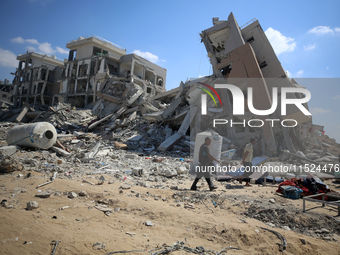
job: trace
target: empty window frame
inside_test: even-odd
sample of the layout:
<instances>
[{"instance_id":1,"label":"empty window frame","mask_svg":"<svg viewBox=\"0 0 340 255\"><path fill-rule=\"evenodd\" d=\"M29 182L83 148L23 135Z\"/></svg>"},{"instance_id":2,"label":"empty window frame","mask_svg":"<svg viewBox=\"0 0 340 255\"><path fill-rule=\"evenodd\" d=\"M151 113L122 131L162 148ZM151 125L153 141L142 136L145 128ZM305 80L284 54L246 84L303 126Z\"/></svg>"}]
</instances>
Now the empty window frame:
<instances>
[{"instance_id":1,"label":"empty window frame","mask_svg":"<svg viewBox=\"0 0 340 255\"><path fill-rule=\"evenodd\" d=\"M88 67L88 64L82 64L80 65L79 66L78 77L82 77L86 76Z\"/></svg>"},{"instance_id":2,"label":"empty window frame","mask_svg":"<svg viewBox=\"0 0 340 255\"><path fill-rule=\"evenodd\" d=\"M68 60L71 61L75 60L76 58L76 50L70 50L69 52L69 56Z\"/></svg>"}]
</instances>

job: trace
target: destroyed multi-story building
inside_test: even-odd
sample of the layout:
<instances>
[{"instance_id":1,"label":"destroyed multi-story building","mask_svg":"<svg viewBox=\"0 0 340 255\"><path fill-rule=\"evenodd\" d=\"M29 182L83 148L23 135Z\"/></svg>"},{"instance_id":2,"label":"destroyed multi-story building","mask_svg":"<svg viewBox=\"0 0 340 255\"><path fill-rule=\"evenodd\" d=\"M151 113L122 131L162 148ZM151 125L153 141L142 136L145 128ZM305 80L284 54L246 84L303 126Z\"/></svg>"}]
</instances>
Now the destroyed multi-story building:
<instances>
[{"instance_id":1,"label":"destroyed multi-story building","mask_svg":"<svg viewBox=\"0 0 340 255\"><path fill-rule=\"evenodd\" d=\"M231 148L240 148L250 140L248 139L255 136L258 140L256 153L272 156L280 154L281 150L286 149L292 152L299 150L304 150L303 139L310 139L315 137L315 128L312 123L311 115L306 115L294 104L286 104L286 114L281 114L281 106L279 102L282 88L288 88L295 93L287 93L287 99L303 99L305 95L299 92L303 88L294 80L287 76L262 28L257 20L252 20L240 28L232 12L226 21L213 18L213 26L201 32L201 37L207 51L213 70L212 75L186 81L177 88L159 95L150 99L161 101L173 97L171 104L167 106L165 110L144 114L145 118L155 121L163 121L179 127L177 132L164 141L158 149L164 151L170 148L186 135L190 124L191 142L194 142L197 133L207 130L211 130L218 133L224 137L224 150ZM215 100L207 100L207 107L203 110L202 95L206 93L214 94L220 98L221 105L216 104ZM221 87L231 83L243 97L242 101L234 99L234 93ZM254 109L263 111L271 109L273 105L278 107L272 113L265 116L253 114ZM234 115L234 109L241 105L245 113ZM275 105L273 87L277 92ZM248 88L252 88L252 95L248 94ZM247 104L249 97L253 109ZM294 121L294 124L287 127L289 121ZM307 103L303 103L303 107L308 108ZM220 120L218 126L215 120ZM253 125L246 125L250 121Z\"/></svg>"},{"instance_id":2,"label":"destroyed multi-story building","mask_svg":"<svg viewBox=\"0 0 340 255\"><path fill-rule=\"evenodd\" d=\"M253 89L252 101L255 109L266 110L271 108L273 100L273 88L278 88L278 98L282 88L302 88L297 82L287 76L262 28L257 20L253 20L242 27L239 27L232 12L226 21L213 18L213 27L202 31L201 36L213 68L213 75L204 79L188 82L193 88L203 82L212 86L216 84L232 84L238 87L246 96L248 87ZM286 148L293 152L303 149L300 136L306 128L312 125L311 116L303 114L295 105L288 105L285 117L280 114L281 108L279 103L277 110L269 116L256 116L250 112L247 103L247 97L244 101L245 114L240 116L233 115L233 99L229 90L215 88L222 99L223 105L220 110L216 108L211 100L207 115L196 114L191 131L193 135L212 126L213 119L231 120L235 123L243 123L238 125L216 125L215 130L236 144L241 145L248 141L251 136L259 138L260 151L267 155L277 155L280 149ZM265 119L285 120L294 119L298 124L294 129L278 125L274 126L272 122ZM189 95L190 106L201 108L199 97L203 90L193 90ZM254 119L259 119L258 123L262 121L263 125L258 128L242 124ZM305 97L300 93L290 93L289 99ZM308 108L306 103L304 107Z\"/></svg>"},{"instance_id":3,"label":"destroyed multi-story building","mask_svg":"<svg viewBox=\"0 0 340 255\"><path fill-rule=\"evenodd\" d=\"M0 102L12 103L12 93L13 87L9 80L7 79L6 79L3 81L0 80Z\"/></svg>"},{"instance_id":4,"label":"destroyed multi-story building","mask_svg":"<svg viewBox=\"0 0 340 255\"><path fill-rule=\"evenodd\" d=\"M302 87L293 79L288 77L258 21L254 19L240 28L232 12L226 21L213 18L213 26L200 33L213 69L212 75L189 80L169 91L165 91L166 70L135 54L126 54L126 50L117 45L95 36L85 38L81 37L66 44L70 50L69 57L62 63L52 58L34 53L17 56L20 61L14 82L13 98L15 103L20 105L24 102L54 105L59 102L68 103L76 106L89 108L101 119L89 125L89 131L106 121L110 122L108 130L114 130L116 118L124 118L127 114L139 112L147 121L165 123L165 140L158 146L158 150L163 151L169 150L191 132L191 145L197 133L210 129L220 134L224 139L223 149L240 148L252 137L258 138L256 152L269 156L279 155L281 150L287 149L292 152L305 149L304 141L313 139L319 133L323 131L323 127L313 125L311 115L305 114L295 104L286 104L286 114L281 114L280 96L283 88L293 88L297 91L285 95L290 99L302 99L306 97L301 91ZM220 84L232 84L244 96L241 102L237 100L244 110L243 114L233 114L236 103L232 91L216 86ZM207 100L206 110L203 115L202 99L207 90L219 94L222 104L217 104L212 100ZM273 105L277 107L270 114L264 115L253 114L253 109L260 111L271 109ZM279 123L293 119L297 125L288 128ZM215 119L226 120L227 125L213 125ZM252 88L252 94L248 94L248 88ZM308 110L306 101L302 106ZM250 121L254 125L245 125ZM230 126L231 122L238 123ZM27 63L23 69L23 62ZM202 90L202 86L208 88Z\"/></svg>"},{"instance_id":5,"label":"destroyed multi-story building","mask_svg":"<svg viewBox=\"0 0 340 255\"><path fill-rule=\"evenodd\" d=\"M53 56L42 55L34 52L29 52L16 56L19 61L18 67L13 82L13 102L15 106L20 106L24 103L29 104L37 104L37 103L49 105L53 105L53 96L59 92L58 80L60 79L64 63Z\"/></svg>"},{"instance_id":6,"label":"destroyed multi-story building","mask_svg":"<svg viewBox=\"0 0 340 255\"><path fill-rule=\"evenodd\" d=\"M22 55L18 55L19 65L13 83L13 98L14 104L20 106L24 103L31 104L54 105L60 102L70 103L76 106L84 107L96 101L98 97L105 97L105 93L100 93L107 83L113 84L119 84L125 86L127 83L138 85L147 96L153 96L165 91L166 75L166 69L162 68L143 58L134 54L127 54L125 49L106 40L95 36L85 38L81 37L66 44L66 48L70 49L68 58L63 61L57 60L55 56L49 56L31 52ZM119 85L116 87L119 91Z\"/></svg>"},{"instance_id":7,"label":"destroyed multi-story building","mask_svg":"<svg viewBox=\"0 0 340 255\"><path fill-rule=\"evenodd\" d=\"M73 103L77 105L84 106L96 101L96 97L103 97L101 91L110 79L115 80L117 85L121 80L124 84L127 82L139 85L147 95L155 95L165 91L166 69L160 67L143 58L133 54L126 54L126 50L121 47L99 37L92 36L87 38L80 37L76 40L67 43L66 47L70 49L68 61L65 64L65 71L60 92L57 96L65 102Z\"/></svg>"}]
</instances>

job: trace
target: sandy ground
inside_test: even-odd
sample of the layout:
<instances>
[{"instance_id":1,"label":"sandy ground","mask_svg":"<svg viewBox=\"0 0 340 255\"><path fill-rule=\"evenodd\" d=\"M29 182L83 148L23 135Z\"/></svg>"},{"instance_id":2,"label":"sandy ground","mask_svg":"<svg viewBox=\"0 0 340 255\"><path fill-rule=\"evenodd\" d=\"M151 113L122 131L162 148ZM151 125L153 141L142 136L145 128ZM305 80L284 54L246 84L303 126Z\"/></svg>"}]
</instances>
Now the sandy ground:
<instances>
[{"instance_id":1,"label":"sandy ground","mask_svg":"<svg viewBox=\"0 0 340 255\"><path fill-rule=\"evenodd\" d=\"M215 207L212 201L207 200L190 203L176 199L176 194L182 193L186 196L197 193L208 193L206 184L202 181L200 191L193 192L188 190L191 184L188 180L179 185L179 190L163 189L153 189L135 186L125 190L120 189L121 185L130 183L129 181L117 180L108 175L104 175L107 180L114 180L114 184L92 185L81 181L85 178L97 184L98 176L87 176L77 179L63 179L57 178L53 183L37 189L36 186L43 183L48 179L48 175L35 172L28 178L18 177L19 171L0 176L0 199L6 199L9 205L14 205L10 210L0 206L0 254L51 254L53 249L52 240L60 240L55 254L107 254L113 251L140 250L131 254L150 254L142 251L149 251L165 244L172 245L178 241L186 241L185 245L192 248L200 246L207 250L219 251L224 248L232 246L239 249L228 249L226 254L280 254L279 247L280 240L272 233L259 227L271 228L258 220L243 216L242 212L247 208L247 201L259 198L266 200L274 198L277 203L285 203L302 209L302 200L288 200L275 193L277 185L245 187L233 184L229 190L225 188L226 183L216 183L218 190L212 193L242 198L237 207L229 200L222 201ZM340 237L334 233L335 240L327 241L280 228L272 228L285 236L288 244L285 254L340 254ZM337 216L337 210L330 207L321 208L320 204L308 203L306 214L324 214L332 216ZM108 216L94 208L98 200L107 204L110 209L119 208ZM84 190L89 194L85 197L68 198L67 193L73 191L77 193ZM32 210L26 210L26 203L33 200L39 202L39 208ZM51 192L51 196L47 198L41 198L35 197L39 190ZM93 246L97 242L105 244L105 248L96 250ZM332 189L340 190L339 185L328 181ZM189 254L182 250L171 254ZM154 224L147 227L144 221L150 221ZM59 209L66 206L70 207L63 210ZM28 172L20 172L24 175Z\"/></svg>"}]
</instances>

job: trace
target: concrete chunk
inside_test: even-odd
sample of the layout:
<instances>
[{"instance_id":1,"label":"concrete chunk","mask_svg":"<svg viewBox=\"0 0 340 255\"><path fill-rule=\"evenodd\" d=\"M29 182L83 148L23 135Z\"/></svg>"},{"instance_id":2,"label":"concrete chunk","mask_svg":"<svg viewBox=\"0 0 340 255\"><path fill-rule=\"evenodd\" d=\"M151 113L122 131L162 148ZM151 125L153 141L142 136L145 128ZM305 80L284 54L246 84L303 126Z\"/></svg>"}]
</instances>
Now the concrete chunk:
<instances>
[{"instance_id":1,"label":"concrete chunk","mask_svg":"<svg viewBox=\"0 0 340 255\"><path fill-rule=\"evenodd\" d=\"M46 192L40 192L36 194L36 197L42 198L46 198L50 197L50 193Z\"/></svg>"},{"instance_id":2,"label":"concrete chunk","mask_svg":"<svg viewBox=\"0 0 340 255\"><path fill-rule=\"evenodd\" d=\"M35 201L29 201L27 204L27 208L25 209L30 210L37 209L39 206L39 204Z\"/></svg>"},{"instance_id":3,"label":"concrete chunk","mask_svg":"<svg viewBox=\"0 0 340 255\"><path fill-rule=\"evenodd\" d=\"M0 155L9 156L14 155L12 154L16 153L17 149L17 146L12 145L10 146L6 146L0 147Z\"/></svg>"},{"instance_id":4,"label":"concrete chunk","mask_svg":"<svg viewBox=\"0 0 340 255\"><path fill-rule=\"evenodd\" d=\"M58 147L54 146L52 146L51 149L59 154L63 156L67 156L66 157L71 155L72 154Z\"/></svg>"},{"instance_id":5,"label":"concrete chunk","mask_svg":"<svg viewBox=\"0 0 340 255\"><path fill-rule=\"evenodd\" d=\"M180 104L182 102L182 98L178 97L179 98L176 98L164 112L163 111L162 117L165 118L169 117L176 109Z\"/></svg>"},{"instance_id":6,"label":"concrete chunk","mask_svg":"<svg viewBox=\"0 0 340 255\"><path fill-rule=\"evenodd\" d=\"M22 120L25 116L28 111L28 107L26 105L22 110L20 114L17 116L16 121L17 122L21 122Z\"/></svg>"},{"instance_id":7,"label":"concrete chunk","mask_svg":"<svg viewBox=\"0 0 340 255\"><path fill-rule=\"evenodd\" d=\"M143 168L141 167L135 167L133 168L132 169L132 174L137 175L135 176L139 176L143 175Z\"/></svg>"},{"instance_id":8,"label":"concrete chunk","mask_svg":"<svg viewBox=\"0 0 340 255\"><path fill-rule=\"evenodd\" d=\"M180 141L183 136L181 133L176 133L169 138L160 144L158 148L159 151L163 151L163 152L171 149L174 145Z\"/></svg>"}]
</instances>

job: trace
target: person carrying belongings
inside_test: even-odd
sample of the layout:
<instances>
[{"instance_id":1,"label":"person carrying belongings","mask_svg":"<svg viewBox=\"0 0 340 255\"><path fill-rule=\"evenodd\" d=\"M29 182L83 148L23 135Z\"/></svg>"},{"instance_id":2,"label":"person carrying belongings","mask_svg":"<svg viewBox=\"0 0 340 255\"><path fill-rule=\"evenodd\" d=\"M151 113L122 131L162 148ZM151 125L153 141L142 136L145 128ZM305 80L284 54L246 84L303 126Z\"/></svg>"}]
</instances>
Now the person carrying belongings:
<instances>
[{"instance_id":1,"label":"person carrying belongings","mask_svg":"<svg viewBox=\"0 0 340 255\"><path fill-rule=\"evenodd\" d=\"M252 173L252 165L253 151L253 147L256 142L256 139L254 138L250 138L250 142L245 146L242 159L241 161L241 165L243 165L245 169L244 175L239 180L239 181L242 185L242 181L244 180L246 181L246 185L244 186L253 186L249 184L250 178L249 178Z\"/></svg>"},{"instance_id":2,"label":"person carrying belongings","mask_svg":"<svg viewBox=\"0 0 340 255\"><path fill-rule=\"evenodd\" d=\"M205 143L201 145L199 152L199 163L200 165L199 170L196 175L196 177L190 189L193 190L197 190L196 186L198 182L201 177L204 177L207 182L209 186L210 192L218 188L214 186L211 180L209 167L214 166L213 161L220 163L219 160L216 159L211 155L209 145L210 147L211 142L211 138L210 137L206 137L205 139Z\"/></svg>"}]
</instances>

